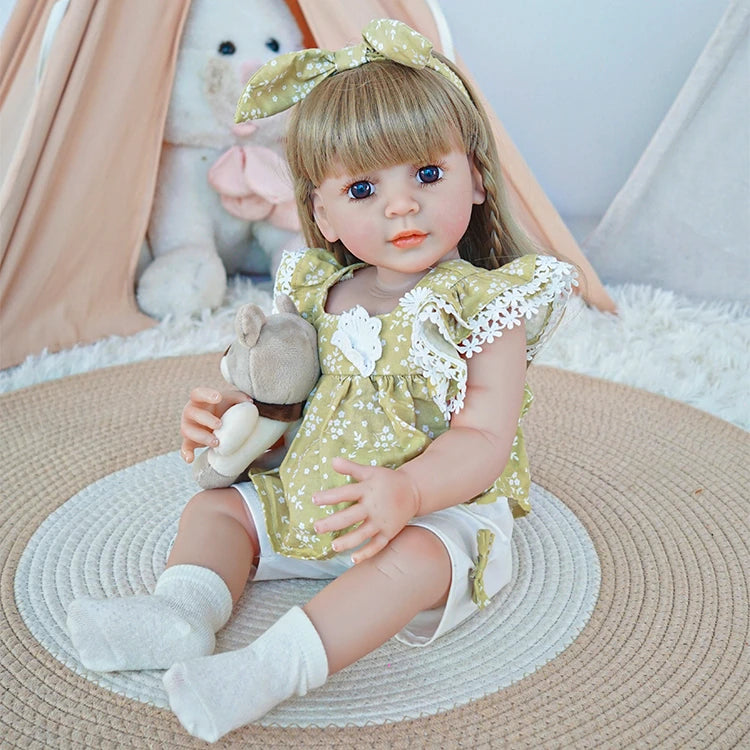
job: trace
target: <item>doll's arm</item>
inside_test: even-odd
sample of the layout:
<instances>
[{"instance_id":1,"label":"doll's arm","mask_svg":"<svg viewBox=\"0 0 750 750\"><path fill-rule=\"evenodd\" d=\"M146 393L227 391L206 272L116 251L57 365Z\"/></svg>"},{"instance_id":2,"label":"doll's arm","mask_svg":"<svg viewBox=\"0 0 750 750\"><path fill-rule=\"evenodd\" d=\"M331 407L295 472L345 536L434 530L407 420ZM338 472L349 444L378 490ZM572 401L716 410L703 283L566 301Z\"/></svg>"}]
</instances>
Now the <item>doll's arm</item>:
<instances>
[{"instance_id":1,"label":"doll's arm","mask_svg":"<svg viewBox=\"0 0 750 750\"><path fill-rule=\"evenodd\" d=\"M396 470L359 465L344 459L334 459L333 469L352 477L357 482L316 494L312 500L321 506L346 501L354 504L316 523L317 532L340 530L359 522L358 528L334 540L334 550L350 549L369 539L369 543L354 555L355 563L368 558L380 550L414 517L465 502L485 491L500 475L508 461L521 409L526 370L525 329L521 326L505 331L501 337L468 360L468 378L463 410L452 418L450 429L435 439L425 451Z\"/></svg>"},{"instance_id":2,"label":"doll's arm","mask_svg":"<svg viewBox=\"0 0 750 750\"><path fill-rule=\"evenodd\" d=\"M452 418L450 428L433 442L424 453L400 467L399 472L406 474L419 489L420 505L418 516L470 500L488 489L501 474L507 464L517 430L522 405L527 363L525 325L504 331L502 337L483 347L483 351L467 360L468 376L465 400L462 410Z\"/></svg>"}]
</instances>

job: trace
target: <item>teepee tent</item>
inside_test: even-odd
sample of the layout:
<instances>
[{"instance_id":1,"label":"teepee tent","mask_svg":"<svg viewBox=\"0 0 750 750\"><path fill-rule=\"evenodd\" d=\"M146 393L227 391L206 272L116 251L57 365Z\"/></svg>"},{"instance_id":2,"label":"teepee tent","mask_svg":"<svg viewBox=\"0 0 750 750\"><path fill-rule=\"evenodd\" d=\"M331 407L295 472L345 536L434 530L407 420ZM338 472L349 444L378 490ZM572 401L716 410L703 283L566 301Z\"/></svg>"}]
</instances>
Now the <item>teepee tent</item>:
<instances>
[{"instance_id":1,"label":"teepee tent","mask_svg":"<svg viewBox=\"0 0 750 750\"><path fill-rule=\"evenodd\" d=\"M0 123L3 144L0 207L0 366L7 367L46 347L55 350L115 333L129 335L153 323L136 309L133 290L133 273L147 224L156 177L169 91L182 25L189 6L188 0L154 3L147 0L72 0L59 5L53 0L18 0L1 42ZM45 35L53 8L64 13L52 39Z\"/></svg>"},{"instance_id":2,"label":"teepee tent","mask_svg":"<svg viewBox=\"0 0 750 750\"><path fill-rule=\"evenodd\" d=\"M0 367L8 367L45 348L53 351L113 334L129 335L154 323L137 309L134 293L134 273L148 223L176 57L190 0L157 3L149 0L18 0L0 43L0 348ZM395 17L408 23L436 42L436 47L451 55L449 35L434 2L418 0L286 0L306 36L318 46L336 48L356 38L366 22L375 17ZM583 272L583 297L598 307L612 310L613 304L593 270L496 118L494 128L511 196L522 224L552 252L577 264Z\"/></svg>"},{"instance_id":3,"label":"teepee tent","mask_svg":"<svg viewBox=\"0 0 750 750\"><path fill-rule=\"evenodd\" d=\"M614 283L644 283L676 291L694 299L750 302L750 25L750 0L734 0L728 7L673 104L635 168L585 245L586 252L605 280Z\"/></svg>"}]
</instances>

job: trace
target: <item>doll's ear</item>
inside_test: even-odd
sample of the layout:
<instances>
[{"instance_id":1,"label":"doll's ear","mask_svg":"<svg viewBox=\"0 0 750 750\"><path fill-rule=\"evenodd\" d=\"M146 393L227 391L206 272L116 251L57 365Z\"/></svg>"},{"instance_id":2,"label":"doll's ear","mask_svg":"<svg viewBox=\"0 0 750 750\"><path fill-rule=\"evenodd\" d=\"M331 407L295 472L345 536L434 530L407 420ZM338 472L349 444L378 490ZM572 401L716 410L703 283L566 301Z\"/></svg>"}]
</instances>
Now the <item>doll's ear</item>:
<instances>
[{"instance_id":1,"label":"doll's ear","mask_svg":"<svg viewBox=\"0 0 750 750\"><path fill-rule=\"evenodd\" d=\"M312 195L313 217L320 232L327 241L332 243L337 241L339 237L338 233L336 232L328 219L325 204L316 189Z\"/></svg>"},{"instance_id":2,"label":"doll's ear","mask_svg":"<svg viewBox=\"0 0 750 750\"><path fill-rule=\"evenodd\" d=\"M472 195L472 204L479 205L483 204L486 198L486 192L481 174L478 168L472 153L469 157L469 161L471 173L473 194Z\"/></svg>"}]
</instances>

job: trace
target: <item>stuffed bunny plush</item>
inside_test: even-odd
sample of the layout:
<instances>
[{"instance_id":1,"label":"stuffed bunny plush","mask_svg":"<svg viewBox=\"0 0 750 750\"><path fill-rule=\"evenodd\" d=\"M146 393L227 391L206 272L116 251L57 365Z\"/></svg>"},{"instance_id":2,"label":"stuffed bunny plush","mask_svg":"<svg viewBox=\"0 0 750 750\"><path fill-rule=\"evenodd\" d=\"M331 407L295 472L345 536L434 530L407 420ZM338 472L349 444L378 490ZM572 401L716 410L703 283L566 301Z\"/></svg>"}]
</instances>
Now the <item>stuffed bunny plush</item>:
<instances>
[{"instance_id":1,"label":"stuffed bunny plush","mask_svg":"<svg viewBox=\"0 0 750 750\"><path fill-rule=\"evenodd\" d=\"M233 116L240 92L254 70L274 56L302 47L302 35L284 0L193 0L181 41L165 131L165 136L148 234L149 257L142 258L136 296L141 310L158 319L170 314L191 314L221 305L225 294L227 274L239 273L269 274L283 249L296 249L303 244L283 151L286 117L282 115L236 127Z\"/></svg>"},{"instance_id":2,"label":"stuffed bunny plush","mask_svg":"<svg viewBox=\"0 0 750 750\"><path fill-rule=\"evenodd\" d=\"M193 465L193 475L199 485L205 489L230 486L259 457L282 437L292 435L299 425L305 401L317 382L320 373L316 332L314 327L299 315L292 300L285 294L276 297L277 313L267 317L257 305L246 305L239 309L235 321L236 339L221 359L221 372L226 381L253 398L253 402L244 402L231 407L222 415L222 425L215 433L220 445L200 452Z\"/></svg>"}]
</instances>

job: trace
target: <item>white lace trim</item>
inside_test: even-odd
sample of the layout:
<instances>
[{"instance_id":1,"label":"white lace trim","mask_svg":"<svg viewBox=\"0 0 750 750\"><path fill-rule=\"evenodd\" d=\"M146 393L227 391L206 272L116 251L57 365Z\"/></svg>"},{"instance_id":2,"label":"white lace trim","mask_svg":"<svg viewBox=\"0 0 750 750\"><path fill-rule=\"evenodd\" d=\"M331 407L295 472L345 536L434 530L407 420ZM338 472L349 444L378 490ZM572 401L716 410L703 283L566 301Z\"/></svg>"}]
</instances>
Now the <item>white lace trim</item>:
<instances>
[{"instance_id":1,"label":"white lace trim","mask_svg":"<svg viewBox=\"0 0 750 750\"><path fill-rule=\"evenodd\" d=\"M294 271L298 263L308 250L304 248L296 251L284 251L279 266L277 270L274 287L274 298L279 294L292 295L292 279Z\"/></svg>"},{"instance_id":2,"label":"white lace trim","mask_svg":"<svg viewBox=\"0 0 750 750\"><path fill-rule=\"evenodd\" d=\"M485 307L471 321L465 321L456 307L425 288L415 290L404 297L404 304L415 316L409 361L430 381L434 389L433 399L447 420L463 408L466 390L467 366L462 354L468 359L475 353L482 351L482 346L502 336L503 331L521 324L522 319L530 321L542 312L546 313L535 331L527 324L527 359L531 360L554 330L559 322L572 287L577 284L573 267L548 256L536 256L534 276L529 281L503 291ZM442 313L450 316L470 331L470 335L454 346ZM448 399L448 388L451 382L457 383L457 395ZM513 263L504 269L506 273L514 274Z\"/></svg>"},{"instance_id":3,"label":"white lace trim","mask_svg":"<svg viewBox=\"0 0 750 750\"><path fill-rule=\"evenodd\" d=\"M337 329L331 337L331 343L339 348L344 355L358 370L362 376L369 377L375 369L375 365L382 354L382 344L380 338L382 321L375 317L371 317L362 306L358 305L340 314Z\"/></svg>"}]
</instances>

